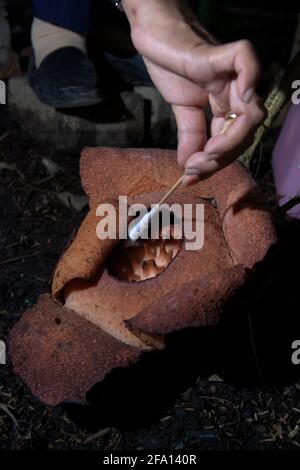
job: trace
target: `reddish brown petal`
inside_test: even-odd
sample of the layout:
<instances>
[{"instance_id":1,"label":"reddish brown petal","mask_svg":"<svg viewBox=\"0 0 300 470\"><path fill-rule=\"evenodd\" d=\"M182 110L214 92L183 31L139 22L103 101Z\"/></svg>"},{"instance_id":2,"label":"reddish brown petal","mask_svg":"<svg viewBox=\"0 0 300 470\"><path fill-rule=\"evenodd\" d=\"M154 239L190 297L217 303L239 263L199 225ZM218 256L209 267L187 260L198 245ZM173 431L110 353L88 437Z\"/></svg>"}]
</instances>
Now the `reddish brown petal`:
<instances>
[{"instance_id":1,"label":"reddish brown petal","mask_svg":"<svg viewBox=\"0 0 300 470\"><path fill-rule=\"evenodd\" d=\"M195 280L181 284L179 289L174 289L163 297L154 301L132 319L126 321L126 324L135 331L140 330L152 334L167 334L187 327L210 326L217 323L227 303L232 297L239 287L244 283L246 275L246 269L239 265L228 270L205 274Z\"/></svg>"},{"instance_id":2,"label":"reddish brown petal","mask_svg":"<svg viewBox=\"0 0 300 470\"><path fill-rule=\"evenodd\" d=\"M43 295L32 309L24 313L20 321L15 325L10 334L9 345L9 350L15 372L24 380L34 395L49 405L56 405L61 402L72 400L83 400L88 390L96 383L102 380L115 367L126 367L139 358L141 351L116 340L79 315L56 304L49 295Z\"/></svg>"}]
</instances>

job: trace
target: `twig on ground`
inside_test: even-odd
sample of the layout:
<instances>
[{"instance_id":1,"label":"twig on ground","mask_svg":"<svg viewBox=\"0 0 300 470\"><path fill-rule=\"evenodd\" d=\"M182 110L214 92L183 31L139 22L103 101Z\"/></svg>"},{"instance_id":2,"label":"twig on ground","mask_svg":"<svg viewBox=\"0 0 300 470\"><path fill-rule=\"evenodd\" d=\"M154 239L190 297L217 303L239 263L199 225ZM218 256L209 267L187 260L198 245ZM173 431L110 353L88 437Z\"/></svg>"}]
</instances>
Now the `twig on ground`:
<instances>
[{"instance_id":1,"label":"twig on ground","mask_svg":"<svg viewBox=\"0 0 300 470\"><path fill-rule=\"evenodd\" d=\"M24 259L32 258L39 255L40 254L46 250L44 249L42 249L34 253L26 255L22 255L17 257L9 258L5 260L0 261L0 265L7 264L23 260Z\"/></svg>"},{"instance_id":2,"label":"twig on ground","mask_svg":"<svg viewBox=\"0 0 300 470\"><path fill-rule=\"evenodd\" d=\"M4 133L0 136L0 143L4 141L8 136L9 135L9 131L8 131Z\"/></svg>"},{"instance_id":3,"label":"twig on ground","mask_svg":"<svg viewBox=\"0 0 300 470\"><path fill-rule=\"evenodd\" d=\"M251 314L250 312L248 319L249 323L249 326L250 336L252 348L254 355L257 368L260 379L263 389L265 389L265 384L260 364L258 357L255 341L253 332L253 328Z\"/></svg>"},{"instance_id":4,"label":"twig on ground","mask_svg":"<svg viewBox=\"0 0 300 470\"><path fill-rule=\"evenodd\" d=\"M103 429L96 433L92 435L88 438L86 439L85 443L88 443L101 437L105 435L112 430L111 429L110 427Z\"/></svg>"},{"instance_id":5,"label":"twig on ground","mask_svg":"<svg viewBox=\"0 0 300 470\"><path fill-rule=\"evenodd\" d=\"M9 409L8 408L4 403L0 403L0 409L4 411L10 418L12 420L13 424L16 429L18 428L18 423L16 419Z\"/></svg>"}]
</instances>

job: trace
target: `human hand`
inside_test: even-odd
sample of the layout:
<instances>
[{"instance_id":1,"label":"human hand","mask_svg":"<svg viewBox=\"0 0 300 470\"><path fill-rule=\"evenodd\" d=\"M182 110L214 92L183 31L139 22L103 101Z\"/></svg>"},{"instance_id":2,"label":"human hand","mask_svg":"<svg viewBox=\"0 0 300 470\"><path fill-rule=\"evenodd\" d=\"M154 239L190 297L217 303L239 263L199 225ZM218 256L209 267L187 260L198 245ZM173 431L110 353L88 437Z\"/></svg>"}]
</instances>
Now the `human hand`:
<instances>
[{"instance_id":1,"label":"human hand","mask_svg":"<svg viewBox=\"0 0 300 470\"><path fill-rule=\"evenodd\" d=\"M207 33L193 14L185 0L123 0L124 7L130 23L132 39L136 48L143 57L151 78L165 99L170 103L175 114L178 130L178 163L185 171L184 184L192 184L211 175L237 158L250 144L253 139L256 128L266 115L263 106L254 91L260 76L260 70L255 53L250 43L244 40L217 46L213 38ZM229 110L238 116L225 134L219 133L224 125L224 119ZM207 130L204 109L209 103L213 114L209 139Z\"/></svg>"}]
</instances>

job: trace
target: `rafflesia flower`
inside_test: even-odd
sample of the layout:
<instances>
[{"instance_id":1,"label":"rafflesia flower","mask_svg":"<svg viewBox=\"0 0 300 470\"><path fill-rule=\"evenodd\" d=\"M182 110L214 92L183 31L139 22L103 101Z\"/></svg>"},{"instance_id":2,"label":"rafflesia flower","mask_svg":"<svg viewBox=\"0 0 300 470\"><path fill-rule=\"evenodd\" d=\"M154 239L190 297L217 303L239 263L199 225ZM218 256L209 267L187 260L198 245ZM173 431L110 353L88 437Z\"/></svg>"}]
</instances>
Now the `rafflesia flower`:
<instances>
[{"instance_id":1,"label":"rafflesia flower","mask_svg":"<svg viewBox=\"0 0 300 470\"><path fill-rule=\"evenodd\" d=\"M139 202L148 206L158 201L180 176L175 151L139 149L86 148L81 156L81 178L83 187L89 198L90 209L74 240L59 260L53 279L52 294L43 294L33 308L26 312L12 330L10 337L10 352L15 372L19 374L36 396L48 404L55 405L63 401L82 400L93 385L101 381L115 368L128 366L138 360L143 353L164 348L166 335L185 328L216 325L229 301L236 294L257 261L261 260L276 237L268 210L263 201L258 188L248 173L239 163L235 163L208 179L188 188L181 187L170 199L169 204L204 204L204 246L197 250L188 250L184 236L178 240L176 220L171 226L171 240L164 240L161 228L161 239L139 241L135 245L126 240L101 240L97 237L96 228L99 221L96 211L99 204L110 202L118 209L118 197L128 195L128 203Z\"/></svg>"}]
</instances>

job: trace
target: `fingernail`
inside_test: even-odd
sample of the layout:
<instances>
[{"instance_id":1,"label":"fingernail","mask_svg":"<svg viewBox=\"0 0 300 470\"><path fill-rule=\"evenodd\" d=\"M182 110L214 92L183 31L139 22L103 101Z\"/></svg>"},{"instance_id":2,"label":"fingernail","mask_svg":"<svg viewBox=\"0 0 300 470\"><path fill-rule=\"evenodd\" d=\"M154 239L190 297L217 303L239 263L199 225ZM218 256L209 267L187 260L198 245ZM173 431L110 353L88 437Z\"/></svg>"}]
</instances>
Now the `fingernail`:
<instances>
[{"instance_id":1,"label":"fingernail","mask_svg":"<svg viewBox=\"0 0 300 470\"><path fill-rule=\"evenodd\" d=\"M210 161L217 159L219 156L220 155L216 153L212 153L206 152L206 156L205 159L207 162Z\"/></svg>"},{"instance_id":2,"label":"fingernail","mask_svg":"<svg viewBox=\"0 0 300 470\"><path fill-rule=\"evenodd\" d=\"M185 169L185 176L198 176L199 170L198 168L193 167L189 167Z\"/></svg>"},{"instance_id":3,"label":"fingernail","mask_svg":"<svg viewBox=\"0 0 300 470\"><path fill-rule=\"evenodd\" d=\"M182 183L183 186L185 187L189 186L198 182L199 180L198 176L194 175L189 175L191 176L186 175L183 180Z\"/></svg>"},{"instance_id":4,"label":"fingernail","mask_svg":"<svg viewBox=\"0 0 300 470\"><path fill-rule=\"evenodd\" d=\"M254 94L254 90L251 88L247 90L246 91L243 96L243 100L245 103L249 103L251 100Z\"/></svg>"}]
</instances>

